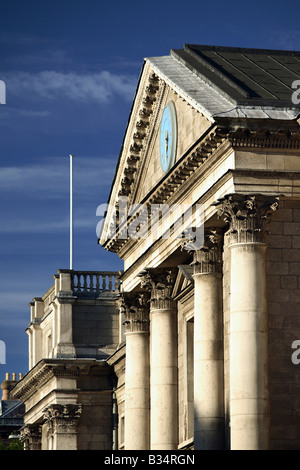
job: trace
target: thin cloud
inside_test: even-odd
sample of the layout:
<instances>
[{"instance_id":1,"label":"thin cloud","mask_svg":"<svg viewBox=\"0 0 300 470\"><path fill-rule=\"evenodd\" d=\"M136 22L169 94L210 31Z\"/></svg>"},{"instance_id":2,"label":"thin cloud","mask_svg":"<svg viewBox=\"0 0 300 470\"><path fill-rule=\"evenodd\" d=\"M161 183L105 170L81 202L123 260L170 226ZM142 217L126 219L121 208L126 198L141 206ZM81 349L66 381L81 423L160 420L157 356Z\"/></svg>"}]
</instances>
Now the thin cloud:
<instances>
[{"instance_id":1,"label":"thin cloud","mask_svg":"<svg viewBox=\"0 0 300 470\"><path fill-rule=\"evenodd\" d=\"M270 42L272 43L276 42L278 43L280 48L287 50L299 50L300 44L300 30L289 30L273 31L273 30L269 32L270 36Z\"/></svg>"},{"instance_id":2,"label":"thin cloud","mask_svg":"<svg viewBox=\"0 0 300 470\"><path fill-rule=\"evenodd\" d=\"M0 167L0 192L14 192L19 191L28 196L39 193L39 198L52 198L66 194L69 190L69 162L68 157L64 158L61 157L45 158L43 162L25 166L20 166ZM108 158L74 157L73 166L74 184L73 188L75 194L90 194L94 191L100 192L101 188L109 188L114 172L116 162Z\"/></svg>"},{"instance_id":3,"label":"thin cloud","mask_svg":"<svg viewBox=\"0 0 300 470\"><path fill-rule=\"evenodd\" d=\"M49 220L45 221L23 219L9 220L5 220L1 223L0 228L0 234L9 234L13 233L24 234L56 233L60 232L64 232L69 229L69 218L62 218L62 219L50 221ZM97 221L95 217L90 216L86 215L88 216L77 217L77 215L74 219L74 229L94 229L96 237L96 223Z\"/></svg>"},{"instance_id":4,"label":"thin cloud","mask_svg":"<svg viewBox=\"0 0 300 470\"><path fill-rule=\"evenodd\" d=\"M129 102L132 100L136 86L136 78L128 75L120 75L105 71L99 73L83 74L77 74L72 72L64 73L53 71L43 71L38 73L20 72L8 75L4 77L7 88L7 93L11 93L18 96L34 98L32 97L38 97L51 100L58 100L67 99L78 102L86 102L109 103L115 96Z\"/></svg>"},{"instance_id":5,"label":"thin cloud","mask_svg":"<svg viewBox=\"0 0 300 470\"><path fill-rule=\"evenodd\" d=\"M45 159L42 163L38 163L21 167L0 167L0 194L3 203L0 228L0 234L18 233L22 234L35 233L55 233L64 231L69 228L69 215L65 212L69 199L69 158L54 157ZM74 218L74 228L82 230L93 230L96 234L96 225L98 221L95 214L98 205L106 203L110 184L113 176L115 163L109 158L74 157L73 168ZM18 205L21 198L26 211L20 211Z\"/></svg>"}]
</instances>

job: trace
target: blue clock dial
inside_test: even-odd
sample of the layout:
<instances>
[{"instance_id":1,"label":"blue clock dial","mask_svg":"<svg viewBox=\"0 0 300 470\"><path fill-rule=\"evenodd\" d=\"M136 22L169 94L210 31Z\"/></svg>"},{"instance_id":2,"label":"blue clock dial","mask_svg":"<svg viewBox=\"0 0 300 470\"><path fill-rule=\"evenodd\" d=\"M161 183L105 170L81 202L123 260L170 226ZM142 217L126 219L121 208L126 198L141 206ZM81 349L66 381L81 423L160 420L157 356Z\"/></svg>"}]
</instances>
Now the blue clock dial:
<instances>
[{"instance_id":1,"label":"blue clock dial","mask_svg":"<svg viewBox=\"0 0 300 470\"><path fill-rule=\"evenodd\" d=\"M161 121L160 128L160 159L162 170L165 172L169 170L175 162L177 141L177 130L176 113L174 103L170 102L164 109Z\"/></svg>"}]
</instances>

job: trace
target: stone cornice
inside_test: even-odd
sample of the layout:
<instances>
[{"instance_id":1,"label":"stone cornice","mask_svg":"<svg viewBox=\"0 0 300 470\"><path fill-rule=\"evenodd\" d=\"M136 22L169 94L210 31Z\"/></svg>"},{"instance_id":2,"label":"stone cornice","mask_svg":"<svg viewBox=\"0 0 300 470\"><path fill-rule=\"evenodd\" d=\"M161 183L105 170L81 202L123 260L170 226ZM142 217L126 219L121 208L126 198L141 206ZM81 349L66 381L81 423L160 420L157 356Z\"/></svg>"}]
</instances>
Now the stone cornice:
<instances>
[{"instance_id":1,"label":"stone cornice","mask_svg":"<svg viewBox=\"0 0 300 470\"><path fill-rule=\"evenodd\" d=\"M13 397L17 399L20 399L24 402L32 395L52 378L55 377L74 378L79 376L79 375L88 373L92 365L103 365L103 361L98 361L95 359L88 360L80 359L43 359L32 368L17 384L12 391Z\"/></svg>"},{"instance_id":2,"label":"stone cornice","mask_svg":"<svg viewBox=\"0 0 300 470\"><path fill-rule=\"evenodd\" d=\"M217 115L214 122L210 128L176 163L173 168L153 189L144 200L139 202L147 207L153 204L160 204L167 203L170 198L189 178L212 155L224 140L234 149L300 149L300 141L299 124L294 120L284 122L270 119L226 118ZM117 199L121 196L126 196L130 204L139 180L138 176L142 170L144 158L155 128L154 123L157 118L161 103L167 84L163 77L151 67L149 63L145 63L125 138L116 178L110 199L111 206L105 222L104 233L108 233L109 226L113 233L102 236L101 243L106 250L121 253L128 240L122 237L122 232L139 214L132 214L119 228L118 219L119 208ZM115 233L114 226L118 227Z\"/></svg>"},{"instance_id":3,"label":"stone cornice","mask_svg":"<svg viewBox=\"0 0 300 470\"><path fill-rule=\"evenodd\" d=\"M145 63L141 74L137 92L133 105L118 163L109 202L108 217L108 224L111 226L118 210L118 201L119 197L124 196L131 198L132 192L135 184L137 172L146 149L150 131L152 128L151 124L156 113L156 109L164 92L165 87L164 83L153 71L149 64Z\"/></svg>"},{"instance_id":4,"label":"stone cornice","mask_svg":"<svg viewBox=\"0 0 300 470\"><path fill-rule=\"evenodd\" d=\"M135 182L135 175L138 169L139 163L143 155L148 136L156 106L157 96L160 89L160 79L153 73L149 74L141 100L138 107L138 112L136 118L135 127L132 132L133 132L132 140L128 149L123 150L128 154L123 171L123 177L121 180L118 196L130 196Z\"/></svg>"},{"instance_id":5,"label":"stone cornice","mask_svg":"<svg viewBox=\"0 0 300 470\"><path fill-rule=\"evenodd\" d=\"M221 142L228 142L231 148L236 149L262 149L295 150L300 149L300 131L294 128L281 130L257 129L253 130L242 128L230 128L214 126L186 154L175 164L173 168L146 197L146 198L139 203L149 208L151 204L162 204L167 203L173 194L178 191L196 170L204 164L220 146ZM104 248L109 251L120 252L129 240L120 237L120 232L118 231L104 244ZM130 216L123 227L124 230L139 214L137 213Z\"/></svg>"},{"instance_id":6,"label":"stone cornice","mask_svg":"<svg viewBox=\"0 0 300 470\"><path fill-rule=\"evenodd\" d=\"M300 128L292 126L290 129L273 129L266 127L259 129L252 130L246 127L236 129L230 132L228 138L232 145L236 149L244 148L251 149L255 148L276 149L300 149Z\"/></svg>"},{"instance_id":7,"label":"stone cornice","mask_svg":"<svg viewBox=\"0 0 300 470\"><path fill-rule=\"evenodd\" d=\"M165 204L169 199L183 184L194 173L197 168L201 166L216 149L226 138L228 131L220 128L213 128L197 143L176 163L171 171L160 181L140 204L150 208L151 204ZM138 211L127 218L126 223L120 224L120 228L116 232L112 232L111 237L107 240L103 246L109 251L119 252L128 241L126 238L122 238L122 230L126 230L128 225L138 217ZM118 228L118 210L117 208L116 213L116 225ZM145 220L145 225L149 221ZM148 215L150 217L150 209Z\"/></svg>"}]
</instances>

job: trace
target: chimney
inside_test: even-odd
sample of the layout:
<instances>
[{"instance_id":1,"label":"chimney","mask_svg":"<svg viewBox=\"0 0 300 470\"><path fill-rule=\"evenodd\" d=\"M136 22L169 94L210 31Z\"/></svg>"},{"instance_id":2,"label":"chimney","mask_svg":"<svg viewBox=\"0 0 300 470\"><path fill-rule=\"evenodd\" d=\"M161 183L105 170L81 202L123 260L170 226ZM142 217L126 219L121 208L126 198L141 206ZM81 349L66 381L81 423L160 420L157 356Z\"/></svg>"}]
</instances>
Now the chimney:
<instances>
[{"instance_id":1,"label":"chimney","mask_svg":"<svg viewBox=\"0 0 300 470\"><path fill-rule=\"evenodd\" d=\"M10 377L10 373L6 373L5 379L2 383L1 385L2 393L2 400L10 400L10 391L15 385L18 381L16 378L16 373L13 373L12 376L12 380ZM22 377L22 374L19 374L19 379L23 378Z\"/></svg>"}]
</instances>

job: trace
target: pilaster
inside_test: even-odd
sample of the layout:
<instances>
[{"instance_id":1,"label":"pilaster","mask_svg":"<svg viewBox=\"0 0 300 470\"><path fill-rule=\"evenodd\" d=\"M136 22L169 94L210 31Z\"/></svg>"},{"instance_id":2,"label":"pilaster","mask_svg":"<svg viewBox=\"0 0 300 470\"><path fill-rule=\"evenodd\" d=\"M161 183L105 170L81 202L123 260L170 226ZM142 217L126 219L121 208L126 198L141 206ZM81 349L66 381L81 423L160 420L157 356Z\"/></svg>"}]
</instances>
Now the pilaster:
<instances>
[{"instance_id":1,"label":"pilaster","mask_svg":"<svg viewBox=\"0 0 300 470\"><path fill-rule=\"evenodd\" d=\"M73 343L73 305L78 297L73 296L71 272L70 270L59 270L58 273L59 276L55 283L56 288L60 289L56 292L56 296L54 300L54 306L56 314L57 324L56 338L54 351L55 357L64 358L76 357L75 347Z\"/></svg>"},{"instance_id":2,"label":"pilaster","mask_svg":"<svg viewBox=\"0 0 300 470\"><path fill-rule=\"evenodd\" d=\"M37 424L32 424L30 425L25 425L20 431L20 439L24 444L24 450L41 450L42 446L42 436L41 425Z\"/></svg>"},{"instance_id":3,"label":"pilaster","mask_svg":"<svg viewBox=\"0 0 300 470\"><path fill-rule=\"evenodd\" d=\"M77 424L82 411L82 406L74 404L54 404L47 407L43 412L44 424L43 426L46 432L48 443L48 450L77 450Z\"/></svg>"}]
</instances>

